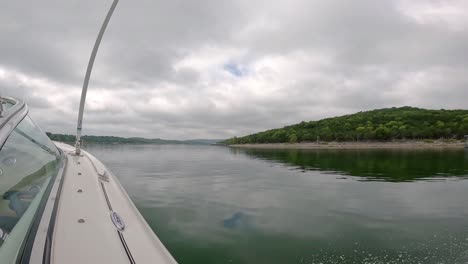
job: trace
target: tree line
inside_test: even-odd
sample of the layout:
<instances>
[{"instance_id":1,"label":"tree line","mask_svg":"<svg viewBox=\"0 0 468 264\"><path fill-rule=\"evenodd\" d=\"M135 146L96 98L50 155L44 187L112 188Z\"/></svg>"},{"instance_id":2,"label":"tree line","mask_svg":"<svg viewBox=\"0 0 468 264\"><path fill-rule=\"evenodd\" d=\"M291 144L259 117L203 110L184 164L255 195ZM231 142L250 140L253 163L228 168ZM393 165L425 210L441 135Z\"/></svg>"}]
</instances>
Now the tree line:
<instances>
[{"instance_id":1,"label":"tree line","mask_svg":"<svg viewBox=\"0 0 468 264\"><path fill-rule=\"evenodd\" d=\"M133 137L129 138L112 136L98 136L86 135L81 137L83 143L112 144L193 144L209 144L199 140L167 140L156 138L157 139L152 139L137 137ZM46 132L47 135L51 140L74 144L76 140L76 136L67 134L55 134L50 132Z\"/></svg>"},{"instance_id":2,"label":"tree line","mask_svg":"<svg viewBox=\"0 0 468 264\"><path fill-rule=\"evenodd\" d=\"M301 123L276 129L269 130L241 137L236 137L225 140L221 143L228 144L271 143L288 143L322 141L385 141L401 139L421 140L422 139L461 139L468 134L468 110L432 110L410 107L404 107L396 108L389 108L355 113L355 114L323 119L318 121L301 122Z\"/></svg>"}]
</instances>

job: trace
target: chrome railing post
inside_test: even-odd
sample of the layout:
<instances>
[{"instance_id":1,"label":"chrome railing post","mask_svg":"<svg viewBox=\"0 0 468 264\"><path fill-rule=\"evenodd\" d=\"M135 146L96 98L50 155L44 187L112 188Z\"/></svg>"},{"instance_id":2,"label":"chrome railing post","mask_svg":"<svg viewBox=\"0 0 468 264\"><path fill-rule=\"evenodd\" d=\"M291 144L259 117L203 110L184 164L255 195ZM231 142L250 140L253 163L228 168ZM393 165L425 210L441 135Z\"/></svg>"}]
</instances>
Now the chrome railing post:
<instances>
[{"instance_id":1,"label":"chrome railing post","mask_svg":"<svg viewBox=\"0 0 468 264\"><path fill-rule=\"evenodd\" d=\"M76 149L75 154L79 156L81 149L81 136L83 115L86 97L88 85L95 58L101 41L106 28L112 15L119 0L114 0L109 10L101 28L98 35L95 43L89 60L85 77L82 90L79 109L77 125L76 143L75 144Z\"/></svg>"}]
</instances>

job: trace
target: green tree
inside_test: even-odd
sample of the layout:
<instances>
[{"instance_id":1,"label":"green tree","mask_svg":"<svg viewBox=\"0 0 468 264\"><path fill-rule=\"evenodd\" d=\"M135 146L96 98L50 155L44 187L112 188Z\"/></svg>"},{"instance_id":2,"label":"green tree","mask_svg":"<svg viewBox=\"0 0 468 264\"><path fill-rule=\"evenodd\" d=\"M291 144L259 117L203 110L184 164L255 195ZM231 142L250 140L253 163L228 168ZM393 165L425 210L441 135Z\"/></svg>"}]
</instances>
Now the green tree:
<instances>
[{"instance_id":1,"label":"green tree","mask_svg":"<svg viewBox=\"0 0 468 264\"><path fill-rule=\"evenodd\" d=\"M289 135L289 143L297 143L298 139L296 134L294 133L293 133Z\"/></svg>"}]
</instances>

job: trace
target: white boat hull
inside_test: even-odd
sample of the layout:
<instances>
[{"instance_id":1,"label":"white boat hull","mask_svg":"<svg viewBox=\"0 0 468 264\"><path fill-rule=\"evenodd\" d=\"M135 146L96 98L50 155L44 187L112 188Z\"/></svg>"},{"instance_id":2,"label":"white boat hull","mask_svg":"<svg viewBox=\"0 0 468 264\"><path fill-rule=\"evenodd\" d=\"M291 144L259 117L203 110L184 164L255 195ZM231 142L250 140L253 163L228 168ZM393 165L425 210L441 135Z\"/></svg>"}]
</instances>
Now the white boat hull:
<instances>
[{"instance_id":1,"label":"white boat hull","mask_svg":"<svg viewBox=\"0 0 468 264\"><path fill-rule=\"evenodd\" d=\"M74 155L74 148L66 144L54 142L63 151L66 158L63 174L62 184L55 219L50 256L50 263L111 263L115 264L122 263L177 263L143 218L118 181L106 167L92 155L84 151L80 156ZM111 216L114 211L120 217L115 224ZM39 260L31 263L42 263L42 260L32 257L31 260ZM48 232L43 229L38 232Z\"/></svg>"}]
</instances>

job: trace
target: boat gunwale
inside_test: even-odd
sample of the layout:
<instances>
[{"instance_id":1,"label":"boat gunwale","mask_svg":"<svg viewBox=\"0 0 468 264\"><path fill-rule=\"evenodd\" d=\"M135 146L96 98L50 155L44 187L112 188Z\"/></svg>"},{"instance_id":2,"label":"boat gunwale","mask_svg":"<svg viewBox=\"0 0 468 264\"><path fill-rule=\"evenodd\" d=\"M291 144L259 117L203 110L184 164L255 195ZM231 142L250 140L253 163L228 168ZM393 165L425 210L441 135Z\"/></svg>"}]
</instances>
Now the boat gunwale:
<instances>
[{"instance_id":1,"label":"boat gunwale","mask_svg":"<svg viewBox=\"0 0 468 264\"><path fill-rule=\"evenodd\" d=\"M25 240L24 246L22 249L22 255L19 263L50 263L50 255L52 244L52 240L55 223L58 204L60 201L60 195L67 167L67 157L62 150L58 148L62 157L60 163L59 171L50 181L45 192L30 228L28 235ZM41 258L36 257L40 254Z\"/></svg>"}]
</instances>

